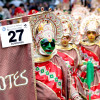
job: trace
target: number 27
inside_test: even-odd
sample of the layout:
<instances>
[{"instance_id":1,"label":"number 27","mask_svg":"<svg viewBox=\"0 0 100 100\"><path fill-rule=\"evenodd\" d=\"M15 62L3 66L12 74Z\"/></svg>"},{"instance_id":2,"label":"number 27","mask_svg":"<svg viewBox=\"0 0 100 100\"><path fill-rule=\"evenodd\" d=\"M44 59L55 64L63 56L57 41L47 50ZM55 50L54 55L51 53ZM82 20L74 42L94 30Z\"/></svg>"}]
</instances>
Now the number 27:
<instances>
[{"instance_id":1,"label":"number 27","mask_svg":"<svg viewBox=\"0 0 100 100\"><path fill-rule=\"evenodd\" d=\"M23 40L22 39L22 35L24 31L23 29L19 29L21 30L16 30L16 32L14 31L9 31L8 34L9 37L12 33L12 36L9 40L9 42L16 42L18 40L13 38L16 36L16 33L20 32L19 37L19 41Z\"/></svg>"}]
</instances>

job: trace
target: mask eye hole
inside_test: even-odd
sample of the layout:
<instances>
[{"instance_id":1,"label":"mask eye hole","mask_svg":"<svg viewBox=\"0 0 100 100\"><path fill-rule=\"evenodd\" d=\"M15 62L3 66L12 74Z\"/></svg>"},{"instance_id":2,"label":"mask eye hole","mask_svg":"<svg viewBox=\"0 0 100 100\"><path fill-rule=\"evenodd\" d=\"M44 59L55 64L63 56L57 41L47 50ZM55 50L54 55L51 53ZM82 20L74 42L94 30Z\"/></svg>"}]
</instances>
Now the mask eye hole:
<instances>
[{"instance_id":1,"label":"mask eye hole","mask_svg":"<svg viewBox=\"0 0 100 100\"><path fill-rule=\"evenodd\" d=\"M92 31L88 31L87 33L88 35L92 33L94 35L96 35L96 32L94 31L90 32Z\"/></svg>"},{"instance_id":2,"label":"mask eye hole","mask_svg":"<svg viewBox=\"0 0 100 100\"><path fill-rule=\"evenodd\" d=\"M91 32L89 31L87 31L88 36Z\"/></svg>"},{"instance_id":3,"label":"mask eye hole","mask_svg":"<svg viewBox=\"0 0 100 100\"><path fill-rule=\"evenodd\" d=\"M45 47L50 43L46 40L48 39L43 39L41 42L41 46Z\"/></svg>"},{"instance_id":4,"label":"mask eye hole","mask_svg":"<svg viewBox=\"0 0 100 100\"><path fill-rule=\"evenodd\" d=\"M46 47L49 43L50 42L46 42L42 45Z\"/></svg>"},{"instance_id":5,"label":"mask eye hole","mask_svg":"<svg viewBox=\"0 0 100 100\"><path fill-rule=\"evenodd\" d=\"M69 36L67 36L66 39L69 39Z\"/></svg>"},{"instance_id":6,"label":"mask eye hole","mask_svg":"<svg viewBox=\"0 0 100 100\"><path fill-rule=\"evenodd\" d=\"M55 42L54 38L51 42L51 46L54 47L55 47Z\"/></svg>"},{"instance_id":7,"label":"mask eye hole","mask_svg":"<svg viewBox=\"0 0 100 100\"><path fill-rule=\"evenodd\" d=\"M53 38L51 42L50 43L47 39L43 39L41 42L41 46L45 47L49 45L49 42L53 48L54 46L55 48L55 40Z\"/></svg>"},{"instance_id":8,"label":"mask eye hole","mask_svg":"<svg viewBox=\"0 0 100 100\"><path fill-rule=\"evenodd\" d=\"M95 35L96 35L96 32L91 32Z\"/></svg>"},{"instance_id":9,"label":"mask eye hole","mask_svg":"<svg viewBox=\"0 0 100 100\"><path fill-rule=\"evenodd\" d=\"M67 38L65 37L61 38L64 40Z\"/></svg>"},{"instance_id":10,"label":"mask eye hole","mask_svg":"<svg viewBox=\"0 0 100 100\"><path fill-rule=\"evenodd\" d=\"M65 37L61 38L64 40L69 39L69 36L67 36Z\"/></svg>"}]
</instances>

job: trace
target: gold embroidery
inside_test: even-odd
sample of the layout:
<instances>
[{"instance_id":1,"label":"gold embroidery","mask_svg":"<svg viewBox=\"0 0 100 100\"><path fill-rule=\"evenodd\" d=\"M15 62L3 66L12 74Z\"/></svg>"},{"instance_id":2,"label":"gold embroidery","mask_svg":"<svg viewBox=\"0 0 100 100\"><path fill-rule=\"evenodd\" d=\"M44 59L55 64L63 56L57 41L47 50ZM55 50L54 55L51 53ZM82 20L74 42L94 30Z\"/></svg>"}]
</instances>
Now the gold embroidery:
<instances>
[{"instance_id":1,"label":"gold embroidery","mask_svg":"<svg viewBox=\"0 0 100 100\"><path fill-rule=\"evenodd\" d=\"M65 47L56 45L56 48L59 49L65 50L69 50L77 48L77 46L73 44L72 43L70 47Z\"/></svg>"},{"instance_id":2,"label":"gold embroidery","mask_svg":"<svg viewBox=\"0 0 100 100\"><path fill-rule=\"evenodd\" d=\"M93 43L85 42L81 41L81 44L84 45L90 46L95 45L96 45L100 46L100 41L94 42Z\"/></svg>"},{"instance_id":3,"label":"gold embroidery","mask_svg":"<svg viewBox=\"0 0 100 100\"><path fill-rule=\"evenodd\" d=\"M34 58L34 62L36 63L40 62L38 63L48 61L54 56L52 55L51 55L47 57L43 56Z\"/></svg>"}]
</instances>

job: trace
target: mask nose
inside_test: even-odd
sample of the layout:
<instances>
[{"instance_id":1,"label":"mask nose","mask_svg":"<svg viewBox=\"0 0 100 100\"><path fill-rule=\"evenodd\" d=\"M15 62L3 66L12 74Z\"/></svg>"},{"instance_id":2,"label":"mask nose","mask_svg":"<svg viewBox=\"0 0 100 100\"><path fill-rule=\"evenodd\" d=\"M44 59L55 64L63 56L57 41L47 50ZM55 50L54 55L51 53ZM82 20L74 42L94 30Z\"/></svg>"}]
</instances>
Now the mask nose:
<instances>
[{"instance_id":1,"label":"mask nose","mask_svg":"<svg viewBox=\"0 0 100 100\"><path fill-rule=\"evenodd\" d=\"M93 37L93 34L90 34L90 37Z\"/></svg>"},{"instance_id":2,"label":"mask nose","mask_svg":"<svg viewBox=\"0 0 100 100\"><path fill-rule=\"evenodd\" d=\"M48 44L48 49L51 49L51 43Z\"/></svg>"}]
</instances>

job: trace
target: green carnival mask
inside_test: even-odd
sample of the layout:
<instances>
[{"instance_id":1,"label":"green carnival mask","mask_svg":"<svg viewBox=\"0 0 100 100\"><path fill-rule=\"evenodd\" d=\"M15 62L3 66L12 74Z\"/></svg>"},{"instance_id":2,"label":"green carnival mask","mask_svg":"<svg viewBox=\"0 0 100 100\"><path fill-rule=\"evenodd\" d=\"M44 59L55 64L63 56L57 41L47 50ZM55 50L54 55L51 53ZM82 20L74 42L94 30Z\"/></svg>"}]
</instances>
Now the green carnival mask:
<instances>
[{"instance_id":1,"label":"green carnival mask","mask_svg":"<svg viewBox=\"0 0 100 100\"><path fill-rule=\"evenodd\" d=\"M49 41L46 39L42 39L40 42L42 48L47 54L51 54L55 48L55 39L53 39L50 41Z\"/></svg>"}]
</instances>

